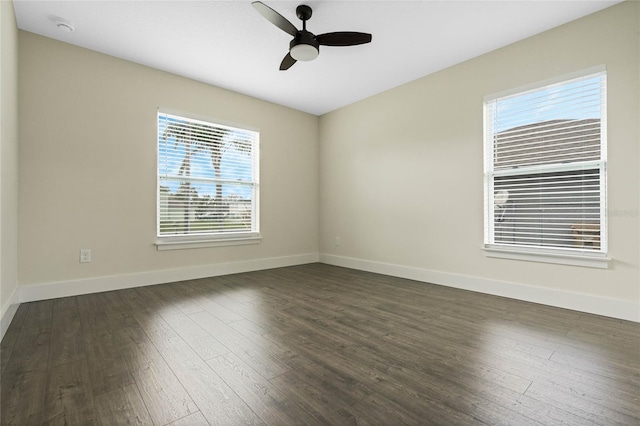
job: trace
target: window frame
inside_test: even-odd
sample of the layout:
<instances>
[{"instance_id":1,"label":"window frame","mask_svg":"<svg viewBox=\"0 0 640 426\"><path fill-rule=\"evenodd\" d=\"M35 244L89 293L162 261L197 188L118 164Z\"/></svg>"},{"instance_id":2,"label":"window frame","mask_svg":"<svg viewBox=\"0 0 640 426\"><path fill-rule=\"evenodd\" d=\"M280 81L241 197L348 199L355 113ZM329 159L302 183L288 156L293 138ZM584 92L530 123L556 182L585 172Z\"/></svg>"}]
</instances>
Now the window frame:
<instances>
[{"instance_id":1,"label":"window frame","mask_svg":"<svg viewBox=\"0 0 640 426\"><path fill-rule=\"evenodd\" d=\"M156 132L156 170L156 248L160 251L165 250L188 249L253 244L259 244L262 239L260 231L260 133L258 129L226 122L171 109L165 108L158 108L155 116ZM251 184L253 193L253 197L251 205L251 231L229 232L223 233L219 232L172 235L161 235L160 229L161 225L161 189L162 176L160 172L160 118L163 114L193 122L199 122L213 126L254 134L251 161L252 161L253 177ZM198 181L199 177L186 178L191 181ZM216 182L216 178L207 180ZM225 179L219 179L222 183Z\"/></svg>"},{"instance_id":2,"label":"window frame","mask_svg":"<svg viewBox=\"0 0 640 426\"><path fill-rule=\"evenodd\" d=\"M483 248L485 256L489 257L600 268L608 268L608 235L607 212L607 76L605 64L486 96L483 100L484 198L484 241ZM600 124L601 128L600 141L600 160L595 160L557 164L526 166L521 168L494 170L494 134L489 123L488 105L503 98L526 94L531 91L558 84L569 83L573 80L600 75L604 78L604 88L601 92L600 104L601 108ZM552 247L499 243L495 242L494 224L495 205L494 178L499 176L553 173L560 173L581 170L585 171L599 169L600 206L599 219L600 244L599 249L595 250L561 247Z\"/></svg>"}]
</instances>

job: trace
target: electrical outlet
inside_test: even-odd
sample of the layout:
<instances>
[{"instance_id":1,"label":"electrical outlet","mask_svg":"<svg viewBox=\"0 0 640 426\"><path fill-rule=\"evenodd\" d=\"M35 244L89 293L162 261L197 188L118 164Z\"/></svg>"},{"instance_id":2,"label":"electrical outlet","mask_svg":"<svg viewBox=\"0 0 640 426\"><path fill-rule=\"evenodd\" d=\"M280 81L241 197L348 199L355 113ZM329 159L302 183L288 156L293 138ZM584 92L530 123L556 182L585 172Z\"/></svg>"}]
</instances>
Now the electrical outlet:
<instances>
[{"instance_id":1,"label":"electrical outlet","mask_svg":"<svg viewBox=\"0 0 640 426\"><path fill-rule=\"evenodd\" d=\"M340 237L335 237L334 240L334 245L336 246L340 246L341 242L340 241Z\"/></svg>"},{"instance_id":2,"label":"electrical outlet","mask_svg":"<svg viewBox=\"0 0 640 426\"><path fill-rule=\"evenodd\" d=\"M79 258L80 263L90 263L91 261L91 249L80 249L80 260Z\"/></svg>"}]
</instances>

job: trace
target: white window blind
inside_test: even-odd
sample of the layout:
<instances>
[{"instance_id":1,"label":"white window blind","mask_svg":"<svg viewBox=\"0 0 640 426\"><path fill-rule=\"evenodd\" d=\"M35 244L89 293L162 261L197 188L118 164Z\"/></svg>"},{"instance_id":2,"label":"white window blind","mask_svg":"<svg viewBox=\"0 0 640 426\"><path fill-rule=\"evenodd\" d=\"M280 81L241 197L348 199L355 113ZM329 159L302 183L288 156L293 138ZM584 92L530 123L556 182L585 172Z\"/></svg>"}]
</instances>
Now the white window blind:
<instances>
[{"instance_id":1,"label":"white window blind","mask_svg":"<svg viewBox=\"0 0 640 426\"><path fill-rule=\"evenodd\" d=\"M485 98L485 246L524 249L531 249L536 252L585 254L606 253L606 74L604 70L508 95Z\"/></svg>"},{"instance_id":2,"label":"white window blind","mask_svg":"<svg viewBox=\"0 0 640 426\"><path fill-rule=\"evenodd\" d=\"M259 136L256 132L159 112L157 125L158 133L158 186L157 237L183 237L188 236L209 237L255 236L258 232L258 146Z\"/></svg>"}]
</instances>

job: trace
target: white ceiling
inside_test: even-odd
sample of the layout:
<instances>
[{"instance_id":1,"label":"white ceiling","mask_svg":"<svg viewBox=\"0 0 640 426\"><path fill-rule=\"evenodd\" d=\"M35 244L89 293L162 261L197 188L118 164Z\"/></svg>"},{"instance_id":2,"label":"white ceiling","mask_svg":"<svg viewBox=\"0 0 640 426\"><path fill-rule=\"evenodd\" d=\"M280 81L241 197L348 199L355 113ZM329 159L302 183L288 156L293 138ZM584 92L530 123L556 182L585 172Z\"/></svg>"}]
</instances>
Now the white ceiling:
<instances>
[{"instance_id":1,"label":"white ceiling","mask_svg":"<svg viewBox=\"0 0 640 426\"><path fill-rule=\"evenodd\" d=\"M351 47L321 47L320 56L313 62L298 62L289 71L278 71L280 62L288 50L290 36L273 25L254 10L249 0L223 1L139 1L46 1L14 0L18 28L24 30L307 112L320 115L365 98L613 5L622 0L512 1L329 1L325 0L263 1L300 28L302 23L295 15L295 7L303 2L313 8L313 15L306 28L315 34L337 31L353 31L373 33L373 43ZM60 18L70 22L76 29L71 33L61 31L54 23Z\"/></svg>"}]
</instances>

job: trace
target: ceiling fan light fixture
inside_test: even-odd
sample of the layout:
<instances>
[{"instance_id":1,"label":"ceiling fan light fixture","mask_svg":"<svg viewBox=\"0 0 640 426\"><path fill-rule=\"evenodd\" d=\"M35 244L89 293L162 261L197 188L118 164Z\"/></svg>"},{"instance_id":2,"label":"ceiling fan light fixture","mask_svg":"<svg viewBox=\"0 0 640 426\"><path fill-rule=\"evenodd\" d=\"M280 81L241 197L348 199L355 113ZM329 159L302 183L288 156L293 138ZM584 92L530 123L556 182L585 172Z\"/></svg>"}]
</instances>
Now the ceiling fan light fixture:
<instances>
[{"instance_id":1,"label":"ceiling fan light fixture","mask_svg":"<svg viewBox=\"0 0 640 426\"><path fill-rule=\"evenodd\" d=\"M295 60L300 61L309 61L313 60L317 58L319 54L318 48L312 45L308 44L298 44L290 48L290 54Z\"/></svg>"}]
</instances>

